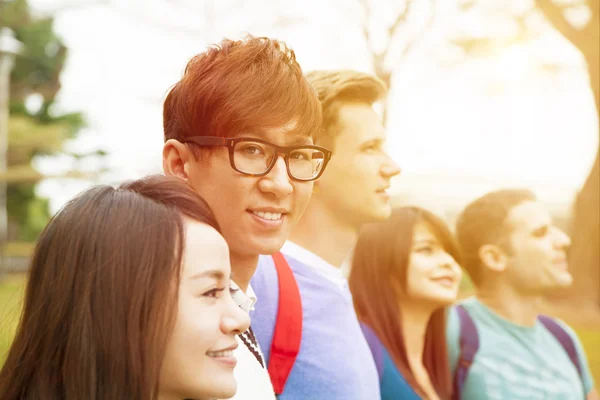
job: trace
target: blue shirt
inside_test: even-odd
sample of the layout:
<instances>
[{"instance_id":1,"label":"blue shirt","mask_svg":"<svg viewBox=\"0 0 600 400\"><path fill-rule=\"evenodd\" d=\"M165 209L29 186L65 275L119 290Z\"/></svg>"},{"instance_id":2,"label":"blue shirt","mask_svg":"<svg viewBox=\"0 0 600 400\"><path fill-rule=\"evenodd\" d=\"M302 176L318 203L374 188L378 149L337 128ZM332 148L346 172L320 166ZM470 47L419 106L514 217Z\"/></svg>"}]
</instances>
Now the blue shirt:
<instances>
[{"instance_id":1,"label":"blue shirt","mask_svg":"<svg viewBox=\"0 0 600 400\"><path fill-rule=\"evenodd\" d=\"M398 399L407 400L421 400L421 398L408 383L395 365L388 351L382 346L381 346L383 353L383 368L380 382L381 398L383 400L394 400Z\"/></svg>"},{"instance_id":2,"label":"blue shirt","mask_svg":"<svg viewBox=\"0 0 600 400\"><path fill-rule=\"evenodd\" d=\"M340 270L311 253L294 245L296 250L301 249L301 257L294 257L282 250L293 272L301 294L303 314L302 339L299 353L280 399L285 400L297 399L302 400L365 400L378 399L380 395L376 366L354 311L351 294ZM279 293L277 273L271 256L261 256L257 270L251 283L259 298L251 315L253 330L263 351L266 363L268 363L278 308ZM307 261L318 262L318 265L309 265Z\"/></svg>"},{"instance_id":3,"label":"blue shirt","mask_svg":"<svg viewBox=\"0 0 600 400\"><path fill-rule=\"evenodd\" d=\"M388 400L401 399L408 400L419 400L421 399L414 390L408 383L395 364L391 356L374 331L368 326L363 323L363 329L370 347L378 369L380 381L381 400Z\"/></svg>"}]
</instances>

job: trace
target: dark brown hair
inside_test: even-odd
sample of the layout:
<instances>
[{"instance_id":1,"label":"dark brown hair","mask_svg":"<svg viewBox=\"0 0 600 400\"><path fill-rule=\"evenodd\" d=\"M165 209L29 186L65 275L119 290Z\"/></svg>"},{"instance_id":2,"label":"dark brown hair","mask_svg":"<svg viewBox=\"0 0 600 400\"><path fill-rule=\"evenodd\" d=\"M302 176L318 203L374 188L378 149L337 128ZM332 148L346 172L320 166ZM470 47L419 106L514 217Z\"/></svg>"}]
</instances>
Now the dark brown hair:
<instances>
[{"instance_id":1,"label":"dark brown hair","mask_svg":"<svg viewBox=\"0 0 600 400\"><path fill-rule=\"evenodd\" d=\"M390 219L384 222L368 225L363 228L356 246L349 281L356 311L359 319L373 330L386 348L399 371L413 389L419 394L424 395L409 366L404 340L400 315L401 299L396 288L401 288L406 292L406 274L410 257L414 230L417 224L426 223L448 253L459 263L460 259L458 248L447 226L440 218L425 210L414 207L403 207L394 210ZM435 390L442 399L450 398L452 387L448 361L445 333L445 309L442 308L434 312L427 327L423 352L423 362Z\"/></svg>"},{"instance_id":2,"label":"dark brown hair","mask_svg":"<svg viewBox=\"0 0 600 400\"><path fill-rule=\"evenodd\" d=\"M304 76L293 51L284 42L269 38L249 36L243 40L234 41L227 39L192 58L187 65L183 76L170 91L163 105L163 124L165 141L172 138L181 141L190 136L207 136L230 137L258 129L287 126L291 123L290 129L312 137L320 129L322 118L320 105L315 91Z\"/></svg>"},{"instance_id":3,"label":"dark brown hair","mask_svg":"<svg viewBox=\"0 0 600 400\"><path fill-rule=\"evenodd\" d=\"M333 149L335 140L338 134L337 125L340 105L346 102L353 102L364 103L370 105L381 100L386 96L387 88L384 82L375 76L366 73L350 70L320 70L316 71L312 71L306 74L307 79L317 92L321 103L323 118L322 128L315 137L314 142Z\"/></svg>"},{"instance_id":4,"label":"dark brown hair","mask_svg":"<svg viewBox=\"0 0 600 400\"><path fill-rule=\"evenodd\" d=\"M36 399L93 400L116 399L156 399L158 391L158 378L167 342L175 321L179 275L184 243L184 215L219 229L208 206L186 183L174 177L152 176L113 188L109 186L95 186L76 197L54 216L40 236L33 255L25 296L23 311L16 335L0 374L0 398L4 400Z\"/></svg>"},{"instance_id":5,"label":"dark brown hair","mask_svg":"<svg viewBox=\"0 0 600 400\"><path fill-rule=\"evenodd\" d=\"M491 244L501 245L509 232L506 222L508 215L513 208L526 201L535 201L536 197L531 191L520 189L504 189L488 193L467 205L457 218L456 227L456 234L463 256L463 265L475 285L481 284L484 277L478 250L484 245Z\"/></svg>"}]
</instances>

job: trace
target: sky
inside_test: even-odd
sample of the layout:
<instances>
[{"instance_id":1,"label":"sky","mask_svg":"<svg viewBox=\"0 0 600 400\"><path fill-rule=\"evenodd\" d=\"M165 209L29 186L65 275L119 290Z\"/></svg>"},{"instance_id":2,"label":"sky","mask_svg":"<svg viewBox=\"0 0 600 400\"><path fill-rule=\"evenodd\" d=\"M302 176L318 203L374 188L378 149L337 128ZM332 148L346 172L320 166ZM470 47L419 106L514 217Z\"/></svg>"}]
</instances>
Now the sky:
<instances>
[{"instance_id":1,"label":"sky","mask_svg":"<svg viewBox=\"0 0 600 400\"><path fill-rule=\"evenodd\" d=\"M504 25L495 20L459 17L448 2L441 2L434 25L408 56L390 63L395 70L390 98L387 150L404 171L392 184L392 193L412 192L460 201L501 186L526 186L534 188L544 200L564 204L570 201L587 176L598 147L598 123L586 71L580 54L551 28L533 41L513 43L487 57L462 60L445 45L449 36L460 30L477 35ZM303 70L342 68L373 72L360 26L361 14L357 4L335 0L309 0L285 4L271 0L254 0L238 7L239 0L202 3L183 0L114 0L110 6L93 6L94 0L29 0L40 14L63 9L55 15L55 29L69 48L69 57L61 79L63 85L57 99L60 111L83 111L89 125L67 148L82 151L104 148L110 154L103 164L112 171L95 181L47 180L38 185L38 194L50 197L53 212L77 193L93 183L113 183L161 171L162 125L162 102L170 86L178 80L188 59L223 37L238 38L244 32L275 37L286 41L294 50ZM384 44L382 32L393 14L393 2L381 0L374 9L371 25L376 47ZM46 173L61 172L73 167L72 159L61 157L37 159L34 166ZM415 23L406 25L400 32L403 38L417 35L428 11L423 2L416 10ZM541 62L562 64L561 72L552 75L541 72L537 66ZM79 166L92 169L97 163Z\"/></svg>"}]
</instances>

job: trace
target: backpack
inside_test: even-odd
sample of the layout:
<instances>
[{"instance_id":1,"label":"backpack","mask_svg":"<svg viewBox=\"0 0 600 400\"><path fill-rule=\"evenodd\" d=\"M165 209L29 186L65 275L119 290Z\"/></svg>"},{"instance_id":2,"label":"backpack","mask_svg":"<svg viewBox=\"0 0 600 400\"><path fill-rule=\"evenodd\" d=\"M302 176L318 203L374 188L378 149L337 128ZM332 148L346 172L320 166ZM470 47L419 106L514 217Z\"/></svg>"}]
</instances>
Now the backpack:
<instances>
[{"instance_id":1,"label":"backpack","mask_svg":"<svg viewBox=\"0 0 600 400\"><path fill-rule=\"evenodd\" d=\"M367 325L360 321L360 326L363 332L363 334L368 344L374 359L376 366L380 383L382 378L384 365L384 349L383 345L378 338L373 330Z\"/></svg>"},{"instance_id":2,"label":"backpack","mask_svg":"<svg viewBox=\"0 0 600 400\"><path fill-rule=\"evenodd\" d=\"M455 400L460 400L462 395L469 369L473 363L477 352L479 348L479 339L477 330L473 320L463 305L457 305L456 309L458 313L460 323L459 344L460 352L454 375L453 390L452 398ZM570 335L552 317L541 315L537 318L545 327L558 341L567 353L571 361L576 368L583 382L583 376L582 369L575 345Z\"/></svg>"}]
</instances>

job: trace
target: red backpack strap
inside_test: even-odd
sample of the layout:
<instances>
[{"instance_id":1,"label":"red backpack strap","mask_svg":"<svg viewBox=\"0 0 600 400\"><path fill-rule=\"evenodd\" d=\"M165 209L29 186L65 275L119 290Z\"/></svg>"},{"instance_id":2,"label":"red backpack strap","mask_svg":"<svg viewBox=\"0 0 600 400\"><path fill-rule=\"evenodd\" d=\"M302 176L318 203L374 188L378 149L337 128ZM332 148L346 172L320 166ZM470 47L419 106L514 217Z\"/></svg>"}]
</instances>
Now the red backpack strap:
<instances>
[{"instance_id":1,"label":"red backpack strap","mask_svg":"<svg viewBox=\"0 0 600 400\"><path fill-rule=\"evenodd\" d=\"M276 396L283 392L285 385L300 349L303 319L301 298L298 286L292 271L283 255L278 252L272 255L278 276L279 290L278 312L270 352L268 370Z\"/></svg>"}]
</instances>

